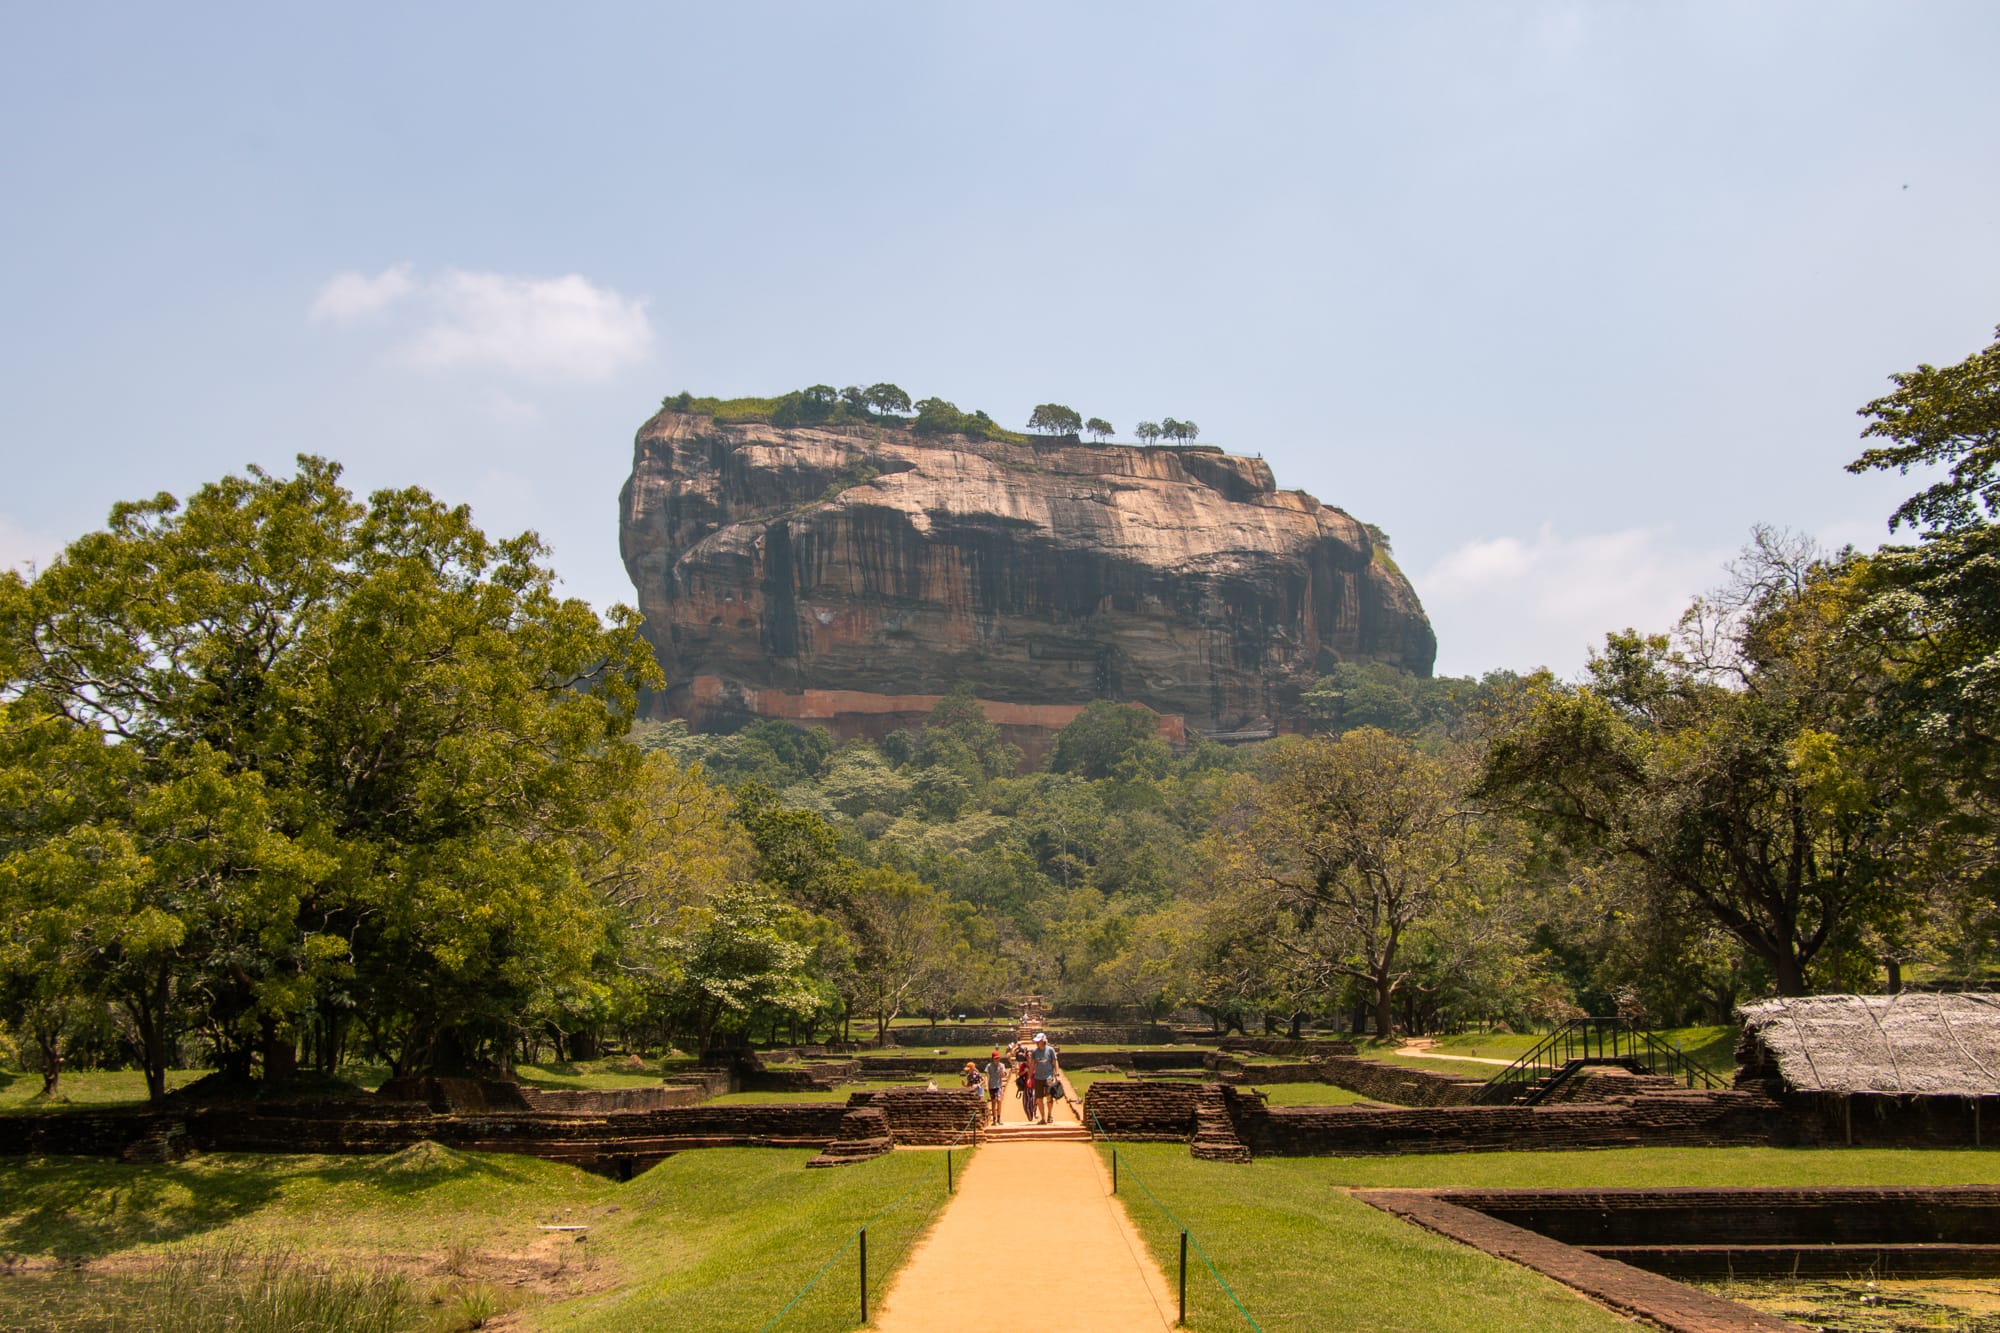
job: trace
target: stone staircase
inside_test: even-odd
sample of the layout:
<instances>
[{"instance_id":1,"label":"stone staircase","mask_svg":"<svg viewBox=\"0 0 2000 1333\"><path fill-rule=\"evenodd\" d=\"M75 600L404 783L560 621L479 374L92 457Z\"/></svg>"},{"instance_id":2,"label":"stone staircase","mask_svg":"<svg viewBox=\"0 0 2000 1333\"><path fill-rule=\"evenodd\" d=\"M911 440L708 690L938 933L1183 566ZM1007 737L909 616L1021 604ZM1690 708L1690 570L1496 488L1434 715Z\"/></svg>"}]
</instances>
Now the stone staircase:
<instances>
[{"instance_id":1,"label":"stone staircase","mask_svg":"<svg viewBox=\"0 0 2000 1333\"><path fill-rule=\"evenodd\" d=\"M1090 1132L1082 1125L1072 1121L1046 1124L1018 1122L1004 1122L999 1125L988 1125L981 1132L981 1140L987 1143L1029 1142L1087 1142L1091 1140Z\"/></svg>"},{"instance_id":2,"label":"stone staircase","mask_svg":"<svg viewBox=\"0 0 2000 1333\"><path fill-rule=\"evenodd\" d=\"M1199 1160L1247 1163L1252 1160L1251 1152L1238 1137L1221 1088L1215 1085L1208 1085L1196 1096L1194 1133L1190 1143L1190 1155Z\"/></svg>"}]
</instances>

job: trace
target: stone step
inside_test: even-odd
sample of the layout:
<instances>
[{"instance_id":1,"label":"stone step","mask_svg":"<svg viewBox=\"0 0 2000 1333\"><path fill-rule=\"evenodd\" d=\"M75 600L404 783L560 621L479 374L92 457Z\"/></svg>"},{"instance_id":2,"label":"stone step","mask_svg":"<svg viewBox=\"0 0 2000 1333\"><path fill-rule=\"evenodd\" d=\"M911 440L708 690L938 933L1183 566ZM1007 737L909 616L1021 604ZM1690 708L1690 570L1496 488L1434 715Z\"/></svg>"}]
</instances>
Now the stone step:
<instances>
[{"instance_id":1,"label":"stone step","mask_svg":"<svg viewBox=\"0 0 2000 1333\"><path fill-rule=\"evenodd\" d=\"M997 1126L988 1126L982 1131L984 1140L988 1142L1029 1140L1034 1141L1090 1141L1091 1134L1080 1125L1069 1123L1041 1125L1003 1123Z\"/></svg>"}]
</instances>

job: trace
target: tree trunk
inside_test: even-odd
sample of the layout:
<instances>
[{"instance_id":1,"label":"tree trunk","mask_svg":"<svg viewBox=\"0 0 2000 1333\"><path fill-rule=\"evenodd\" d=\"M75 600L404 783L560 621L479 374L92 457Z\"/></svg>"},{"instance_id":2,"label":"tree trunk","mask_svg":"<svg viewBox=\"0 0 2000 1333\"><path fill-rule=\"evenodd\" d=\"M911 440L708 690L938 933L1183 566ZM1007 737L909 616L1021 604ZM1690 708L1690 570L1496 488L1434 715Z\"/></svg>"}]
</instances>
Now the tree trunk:
<instances>
[{"instance_id":1,"label":"tree trunk","mask_svg":"<svg viewBox=\"0 0 2000 1333\"><path fill-rule=\"evenodd\" d=\"M266 1083L281 1083L293 1077L298 1069L297 1043L295 1035L279 1026L275 1018L267 1016L260 1019L264 1076Z\"/></svg>"},{"instance_id":2,"label":"tree trunk","mask_svg":"<svg viewBox=\"0 0 2000 1333\"><path fill-rule=\"evenodd\" d=\"M35 1035L41 1058L41 1071L43 1084L42 1095L45 1100L53 1100L57 1094L63 1061L61 1050L60 1033L38 1030Z\"/></svg>"},{"instance_id":3,"label":"tree trunk","mask_svg":"<svg viewBox=\"0 0 2000 1333\"><path fill-rule=\"evenodd\" d=\"M1375 995L1375 1020L1377 1037L1385 1040L1394 1036L1395 1022L1393 1008L1394 983L1386 976L1379 976L1374 979Z\"/></svg>"},{"instance_id":4,"label":"tree trunk","mask_svg":"<svg viewBox=\"0 0 2000 1333\"><path fill-rule=\"evenodd\" d=\"M1779 995L1785 997L1803 996L1808 993L1803 966L1795 952L1789 949L1774 950L1770 960L1773 966L1775 984Z\"/></svg>"}]
</instances>

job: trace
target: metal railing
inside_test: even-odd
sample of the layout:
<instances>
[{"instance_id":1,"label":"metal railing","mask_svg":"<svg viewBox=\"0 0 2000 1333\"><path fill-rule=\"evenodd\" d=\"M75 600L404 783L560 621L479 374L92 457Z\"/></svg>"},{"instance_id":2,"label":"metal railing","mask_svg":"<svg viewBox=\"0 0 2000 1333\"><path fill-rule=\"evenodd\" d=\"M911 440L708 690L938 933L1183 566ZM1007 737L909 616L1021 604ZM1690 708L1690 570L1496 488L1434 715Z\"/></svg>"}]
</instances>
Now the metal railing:
<instances>
[{"instance_id":1,"label":"metal railing","mask_svg":"<svg viewBox=\"0 0 2000 1333\"><path fill-rule=\"evenodd\" d=\"M925 1187L924 1182L911 1187L871 1216L857 1228L776 1314L760 1328L759 1333L770 1333L817 1285L850 1248L857 1250L859 1289L859 1324L865 1326L869 1320L868 1228ZM984 1108L977 1110L944 1150L944 1174L947 1196L955 1192L955 1174L953 1157L966 1135L978 1129L984 1114Z\"/></svg>"},{"instance_id":2,"label":"metal railing","mask_svg":"<svg viewBox=\"0 0 2000 1333\"><path fill-rule=\"evenodd\" d=\"M1157 1197L1128 1163L1121 1174L1137 1184L1146 1197L1177 1232L1179 1237L1178 1304L1176 1327L1186 1325L1188 1258L1190 1246L1236 1310L1256 1333L1263 1333L1261 1326L1251 1314L1185 1224ZM1112 1194L1119 1194L1121 1181L1120 1154L1096 1114L1090 1112L1096 1137L1110 1144L1110 1163Z\"/></svg>"},{"instance_id":3,"label":"metal railing","mask_svg":"<svg viewBox=\"0 0 2000 1333\"><path fill-rule=\"evenodd\" d=\"M1534 1105L1548 1096L1560 1084L1581 1069L1594 1066L1617 1066L1638 1074L1670 1076L1684 1081L1688 1088L1726 1089L1729 1084L1690 1057L1676 1044L1626 1017L1588 1017L1570 1020L1546 1036L1529 1051L1488 1080L1473 1100L1483 1104Z\"/></svg>"}]
</instances>

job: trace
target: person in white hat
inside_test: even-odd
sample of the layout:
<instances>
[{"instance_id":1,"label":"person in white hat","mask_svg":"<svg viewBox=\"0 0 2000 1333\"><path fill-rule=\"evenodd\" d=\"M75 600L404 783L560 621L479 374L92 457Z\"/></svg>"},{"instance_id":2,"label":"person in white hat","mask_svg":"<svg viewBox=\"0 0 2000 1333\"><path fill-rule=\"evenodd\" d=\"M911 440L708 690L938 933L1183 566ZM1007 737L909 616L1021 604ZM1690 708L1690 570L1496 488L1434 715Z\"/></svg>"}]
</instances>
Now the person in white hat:
<instances>
[{"instance_id":1,"label":"person in white hat","mask_svg":"<svg viewBox=\"0 0 2000 1333\"><path fill-rule=\"evenodd\" d=\"M1040 1121L1048 1124L1052 1119L1054 1099L1052 1093L1059 1067L1057 1050L1048 1040L1044 1032L1037 1032L1034 1037L1034 1045L1030 1056L1034 1070L1034 1081L1041 1094L1038 1108Z\"/></svg>"}]
</instances>

